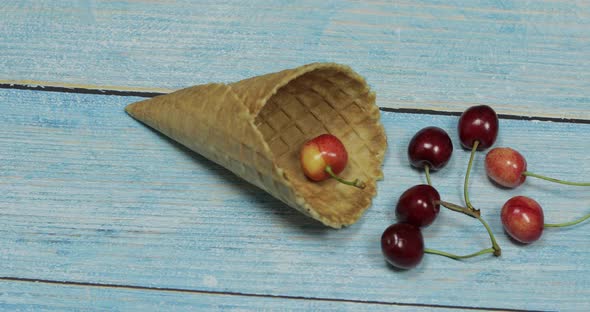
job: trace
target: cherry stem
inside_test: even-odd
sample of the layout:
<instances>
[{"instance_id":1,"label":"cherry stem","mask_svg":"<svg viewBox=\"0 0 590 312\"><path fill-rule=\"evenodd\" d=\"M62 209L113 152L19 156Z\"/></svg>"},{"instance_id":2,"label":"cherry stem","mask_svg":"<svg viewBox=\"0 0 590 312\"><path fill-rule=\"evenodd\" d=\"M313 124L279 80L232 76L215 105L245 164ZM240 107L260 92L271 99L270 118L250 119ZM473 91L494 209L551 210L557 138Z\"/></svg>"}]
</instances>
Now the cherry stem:
<instances>
[{"instance_id":1,"label":"cherry stem","mask_svg":"<svg viewBox=\"0 0 590 312\"><path fill-rule=\"evenodd\" d=\"M456 212L459 212L465 214L474 218L476 218L480 217L480 211L478 210L474 210L448 202L444 201L439 201L440 204L446 208L447 208Z\"/></svg>"},{"instance_id":2,"label":"cherry stem","mask_svg":"<svg viewBox=\"0 0 590 312\"><path fill-rule=\"evenodd\" d=\"M575 225L584 221L590 218L590 214L588 214L576 220L569 222L553 224L544 224L544 227L565 227Z\"/></svg>"},{"instance_id":3,"label":"cherry stem","mask_svg":"<svg viewBox=\"0 0 590 312\"><path fill-rule=\"evenodd\" d=\"M557 183L574 186L590 186L590 182L573 182L561 180L541 175L537 174L528 171L524 171L526 172L523 172L523 175L542 179L548 181L552 182Z\"/></svg>"},{"instance_id":4,"label":"cherry stem","mask_svg":"<svg viewBox=\"0 0 590 312\"><path fill-rule=\"evenodd\" d=\"M490 239L492 243L492 247L494 251L494 255L498 257L499 256L501 255L501 249L499 245L498 245L492 232L489 226L485 220L480 216L478 219L484 226L486 229L489 235Z\"/></svg>"},{"instance_id":5,"label":"cherry stem","mask_svg":"<svg viewBox=\"0 0 590 312\"><path fill-rule=\"evenodd\" d=\"M335 174L332 169L331 166L326 166L325 171L334 179L344 184L353 186L362 189L366 188L366 184L358 179L356 179L353 181L348 181L343 179Z\"/></svg>"},{"instance_id":6,"label":"cherry stem","mask_svg":"<svg viewBox=\"0 0 590 312\"><path fill-rule=\"evenodd\" d=\"M469 199L468 186L469 178L473 163L475 153L480 142L476 140L472 148L470 157L467 170L465 177L464 188L464 197L466 205L469 208L475 210L475 209L472 205Z\"/></svg>"},{"instance_id":7,"label":"cherry stem","mask_svg":"<svg viewBox=\"0 0 590 312\"><path fill-rule=\"evenodd\" d=\"M495 255L495 250L492 248L483 249L477 252L471 254L465 255L457 255L437 250L433 249L425 248L424 251L425 253L434 254L438 255L443 256L457 260L469 258L489 253L494 253Z\"/></svg>"},{"instance_id":8,"label":"cherry stem","mask_svg":"<svg viewBox=\"0 0 590 312\"><path fill-rule=\"evenodd\" d=\"M448 209L468 215L477 219L483 224L487 231L491 241L492 245L493 252L495 256L501 256L501 249L496 240L489 226L486 221L482 218L479 210L472 208L468 208L457 205L449 202L443 201L438 201L441 205Z\"/></svg>"},{"instance_id":9,"label":"cherry stem","mask_svg":"<svg viewBox=\"0 0 590 312\"><path fill-rule=\"evenodd\" d=\"M428 165L424 165L426 166L424 168L427 181L428 185L432 186L431 180L430 177L430 169Z\"/></svg>"}]
</instances>

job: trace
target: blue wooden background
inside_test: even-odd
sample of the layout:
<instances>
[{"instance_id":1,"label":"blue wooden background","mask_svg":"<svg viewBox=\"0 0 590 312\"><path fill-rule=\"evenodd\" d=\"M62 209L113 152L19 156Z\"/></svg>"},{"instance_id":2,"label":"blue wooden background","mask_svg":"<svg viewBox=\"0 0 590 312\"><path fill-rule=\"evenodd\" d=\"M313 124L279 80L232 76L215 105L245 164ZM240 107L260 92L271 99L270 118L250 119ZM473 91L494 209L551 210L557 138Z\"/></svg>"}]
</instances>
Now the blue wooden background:
<instances>
[{"instance_id":1,"label":"blue wooden background","mask_svg":"<svg viewBox=\"0 0 590 312\"><path fill-rule=\"evenodd\" d=\"M511 195L528 195L543 204L547 222L566 221L590 212L588 189L553 185L532 179L516 191L496 188L485 176L482 153L477 155L470 189L473 203L482 210L503 248L502 258L481 257L460 262L429 255L412 271L394 271L384 263L379 246L380 233L395 220L393 208L401 192L425 178L408 165L404 151L411 136L422 127L433 125L448 129L457 148L447 168L433 175L433 182L446 200L460 203L468 153L460 148L456 133L457 113L474 104L489 104L504 116L497 145L517 147L527 158L531 171L574 180L589 180L590 88L590 3L586 1L543 0L539 1L254 1L0 1L0 310L400 310L511 309L577 311L590 311L590 240L588 223L565 229L548 229L541 240L529 246L516 245L503 234L498 210ZM395 110L381 113L390 144L374 204L357 224L342 230L331 230L302 215L228 172L129 118L122 108L142 97L81 93L96 90L165 92L185 86L215 81L228 82L317 61L346 63L362 74L377 93L379 106ZM444 210L435 224L424 231L427 247L467 254L490 245L484 230L476 220Z\"/></svg>"}]
</instances>

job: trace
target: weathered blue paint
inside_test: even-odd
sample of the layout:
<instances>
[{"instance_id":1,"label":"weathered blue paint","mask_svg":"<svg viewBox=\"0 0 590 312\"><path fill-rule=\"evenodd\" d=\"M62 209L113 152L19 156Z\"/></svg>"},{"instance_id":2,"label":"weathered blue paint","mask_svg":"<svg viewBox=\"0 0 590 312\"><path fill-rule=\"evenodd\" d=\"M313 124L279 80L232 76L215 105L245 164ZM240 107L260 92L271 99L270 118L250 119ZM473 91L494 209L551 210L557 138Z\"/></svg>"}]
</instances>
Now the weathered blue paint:
<instances>
[{"instance_id":1,"label":"weathered blue paint","mask_svg":"<svg viewBox=\"0 0 590 312\"><path fill-rule=\"evenodd\" d=\"M590 47L590 6L584 1L457 0L387 1L242 1L236 0L214 1L16 1L0 0L0 80L31 80L81 84L175 88L214 81L228 82L317 61L333 61L350 65L366 77L377 92L381 106L461 111L473 103L493 104L501 113L590 119L590 100L588 51Z\"/></svg>"},{"instance_id":2,"label":"weathered blue paint","mask_svg":"<svg viewBox=\"0 0 590 312\"><path fill-rule=\"evenodd\" d=\"M0 310L7 311L278 311L357 311L361 310L380 311L434 311L440 312L453 311L471 311L464 309L435 307L388 305L377 303L351 302L334 302L319 300L284 298L254 297L229 294L183 293L184 292L101 287L20 282L0 282Z\"/></svg>"},{"instance_id":3,"label":"weathered blue paint","mask_svg":"<svg viewBox=\"0 0 590 312\"><path fill-rule=\"evenodd\" d=\"M543 205L547 222L565 221L590 212L590 201L586 189L554 185L532 180L517 190L498 189L486 178L482 165L484 153L477 155L470 189L473 203L482 210L504 250L502 258L482 257L461 262L429 255L417 269L405 272L394 271L386 265L380 253L379 238L384 228L395 220L393 208L398 197L406 188L425 181L421 173L409 167L405 153L406 144L418 128L434 125L448 129L456 148L448 167L432 175L433 182L446 200L461 203L462 180L469 154L460 148L456 134L457 117L427 115L383 113L382 118L390 142L384 166L385 180L379 183L377 196L372 207L357 224L342 230L331 230L304 216L219 167L138 123L124 113L123 107L139 98L10 90L0 91L0 276L230 292L477 307L514 308L571 311L590 310L590 255L587 223L567 229L548 229L541 241L529 246L519 246L504 237L499 219L499 208L509 197L522 194L533 197ZM527 157L531 171L574 180L587 180L590 172L587 162L589 124L578 124L501 120L501 130L497 146L514 146ZM473 219L444 210L435 224L424 231L427 246L462 254L490 246L484 228ZM210 302L207 296L194 299L171 293L171 301ZM101 296L125 296L125 291L107 289ZM51 295L66 296L70 290L49 287ZM237 298L250 302L253 309L263 303L257 299ZM149 304L165 294L154 293ZM5 302L19 301L11 293Z\"/></svg>"},{"instance_id":4,"label":"weathered blue paint","mask_svg":"<svg viewBox=\"0 0 590 312\"><path fill-rule=\"evenodd\" d=\"M568 229L548 229L541 241L529 246L518 246L504 237L497 213L501 204L512 195L531 195L544 206L547 222L565 221L589 212L590 204L586 189L552 185L532 180L518 190L498 190L484 176L481 153L476 160L471 189L473 203L482 209L505 251L500 259L485 257L459 262L428 255L417 270L399 273L386 267L377 244L382 230L394 220L393 205L405 188L425 181L419 172L408 168L404 148L415 130L433 124L449 130L457 148L449 166L432 177L445 199L460 202L467 153L458 147L455 130L456 117L383 113L383 119L390 141L384 176L374 205L357 225L340 231L326 229L208 161L135 122L123 113L123 107L139 98L0 90L0 276L256 294L459 306L580 311L590 310L590 272L587 223ZM581 1L452 0L394 1L134 1L0 1L0 82L30 80L65 86L90 85L124 88L175 88L214 81L232 81L317 61L345 62L366 77L378 95L379 106L459 111L474 103L488 103L501 113L590 119L589 3ZM415 310L411 307L351 303L89 287L0 281L0 309L5 310L366 310ZM502 120L499 144L516 147L527 156L530 170L557 177L589 180L588 155L590 125ZM481 225L470 219L444 210L436 224L425 230L426 246L466 254L489 245Z\"/></svg>"}]
</instances>

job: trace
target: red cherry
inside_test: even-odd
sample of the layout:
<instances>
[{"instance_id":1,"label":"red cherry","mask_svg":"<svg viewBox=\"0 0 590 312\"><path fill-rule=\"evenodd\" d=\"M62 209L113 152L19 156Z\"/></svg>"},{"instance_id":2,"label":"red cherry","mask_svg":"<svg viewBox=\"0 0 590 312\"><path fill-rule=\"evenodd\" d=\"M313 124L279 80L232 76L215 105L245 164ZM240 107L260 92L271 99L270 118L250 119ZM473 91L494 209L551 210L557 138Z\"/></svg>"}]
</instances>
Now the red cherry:
<instances>
[{"instance_id":1,"label":"red cherry","mask_svg":"<svg viewBox=\"0 0 590 312\"><path fill-rule=\"evenodd\" d=\"M527 163L524 157L517 151L511 148L505 147L500 147L490 150L487 154L485 160L485 167L488 177L500 185L510 188L514 188L524 183L526 179L526 175L522 174L527 170Z\"/></svg>"},{"instance_id":2,"label":"red cherry","mask_svg":"<svg viewBox=\"0 0 590 312\"><path fill-rule=\"evenodd\" d=\"M397 223L388 227L383 233L381 239L381 246L382 252L389 264L401 269L409 269L418 265L422 260L424 253L424 244L423 237L419 228L413 225L404 223Z\"/></svg>"},{"instance_id":3,"label":"red cherry","mask_svg":"<svg viewBox=\"0 0 590 312\"><path fill-rule=\"evenodd\" d=\"M516 240L523 243L530 243L536 241L541 237L544 227L544 216L542 208L537 202L530 198L523 196L516 196L507 201L502 208L501 213L501 218L504 228L509 235Z\"/></svg>"},{"instance_id":4,"label":"red cherry","mask_svg":"<svg viewBox=\"0 0 590 312\"><path fill-rule=\"evenodd\" d=\"M417 132L411 140L408 147L408 156L412 165L418 168L423 168L427 165L431 170L438 170L445 166L450 159L453 149L453 144L448 134L443 129L436 127L426 127Z\"/></svg>"},{"instance_id":5,"label":"red cherry","mask_svg":"<svg viewBox=\"0 0 590 312\"><path fill-rule=\"evenodd\" d=\"M459 136L462 146L467 149L472 149L476 141L480 142L479 143L477 150L484 150L493 145L497 137L499 125L498 118L495 111L490 107L486 105L481 105L477 106L473 106L464 111L459 120L458 127Z\"/></svg>"},{"instance_id":6,"label":"red cherry","mask_svg":"<svg viewBox=\"0 0 590 312\"><path fill-rule=\"evenodd\" d=\"M346 166L348 159L348 154L343 144L338 138L330 134L323 134L310 140L303 145L300 157L301 164L305 175L310 179L316 181L320 181L325 180L331 177L326 170L329 165L335 175L343 171Z\"/></svg>"},{"instance_id":7,"label":"red cherry","mask_svg":"<svg viewBox=\"0 0 590 312\"><path fill-rule=\"evenodd\" d=\"M440 195L434 187L424 184L411 187L402 194L399 199L396 208L396 216L398 221L408 223L420 227L427 227L435 220L440 210Z\"/></svg>"}]
</instances>

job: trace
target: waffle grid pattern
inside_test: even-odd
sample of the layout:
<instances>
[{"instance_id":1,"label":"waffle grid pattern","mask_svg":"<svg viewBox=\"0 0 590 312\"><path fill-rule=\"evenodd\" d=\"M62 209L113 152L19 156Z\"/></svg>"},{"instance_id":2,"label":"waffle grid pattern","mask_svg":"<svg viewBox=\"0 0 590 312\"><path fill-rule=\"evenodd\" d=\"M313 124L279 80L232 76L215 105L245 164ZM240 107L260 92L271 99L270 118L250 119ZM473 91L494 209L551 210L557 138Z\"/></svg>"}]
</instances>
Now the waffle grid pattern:
<instances>
[{"instance_id":1,"label":"waffle grid pattern","mask_svg":"<svg viewBox=\"0 0 590 312\"><path fill-rule=\"evenodd\" d=\"M332 180L319 183L309 182L303 175L299 165L299 149L304 142L322 133L331 133L341 138L349 152L349 167L343 172L344 176L357 177L369 182L369 191L374 192L375 184L370 174L364 170L368 161L371 165L380 161L375 155L376 147L369 147L375 138L383 135L378 131L367 131L366 128L375 123L375 116L369 113L368 108L372 103L370 90L353 86L353 92L345 92L339 84L350 87L355 81L337 72L310 72L290 82L279 90L267 102L256 118L255 123L269 145L280 167L285 169L290 179L306 200L313 202L315 207L330 215L342 213L329 210L342 209L342 205L334 207L333 202L340 197L354 197L358 190L339 184ZM326 187L332 187L336 192L326 192ZM343 207L352 211L352 207Z\"/></svg>"}]
</instances>

